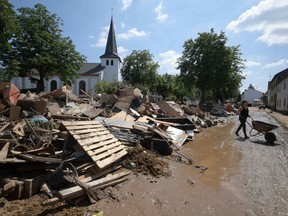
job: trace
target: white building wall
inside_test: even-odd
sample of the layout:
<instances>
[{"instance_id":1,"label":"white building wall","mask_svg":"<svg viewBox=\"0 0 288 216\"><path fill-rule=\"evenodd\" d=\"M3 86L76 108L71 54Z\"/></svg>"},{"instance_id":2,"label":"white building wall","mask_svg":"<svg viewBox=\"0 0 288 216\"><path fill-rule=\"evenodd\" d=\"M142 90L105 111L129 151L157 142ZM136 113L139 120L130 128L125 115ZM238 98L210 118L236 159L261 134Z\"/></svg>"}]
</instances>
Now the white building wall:
<instances>
[{"instance_id":1,"label":"white building wall","mask_svg":"<svg viewBox=\"0 0 288 216\"><path fill-rule=\"evenodd\" d=\"M63 84L59 77L57 76L53 76L52 78L47 80L47 78L44 83L45 87L45 91L47 92L51 92L51 83L54 79L56 81L57 85L57 89L61 88L63 85Z\"/></svg>"},{"instance_id":2,"label":"white building wall","mask_svg":"<svg viewBox=\"0 0 288 216\"><path fill-rule=\"evenodd\" d=\"M13 77L11 80L11 82L17 86L17 88L22 89L32 89L37 87L36 83L32 83L28 77Z\"/></svg>"},{"instance_id":3,"label":"white building wall","mask_svg":"<svg viewBox=\"0 0 288 216\"><path fill-rule=\"evenodd\" d=\"M103 73L100 73L100 75L94 76L81 76L78 78L76 80L72 85L71 87L73 94L79 96L79 83L81 80L85 81L86 85L86 92L92 96L95 95L95 87L96 83L100 81ZM36 84L32 83L28 77L15 77L11 79L11 82L15 84L19 89L28 89L37 88ZM44 82L44 87L45 85L44 91L47 92L51 92L51 83L54 79L55 80L57 84L57 89L62 88L63 84L61 80L58 76L54 76L50 79L45 79ZM34 76L35 78L39 78L40 77Z\"/></svg>"},{"instance_id":4,"label":"white building wall","mask_svg":"<svg viewBox=\"0 0 288 216\"><path fill-rule=\"evenodd\" d=\"M246 90L245 90L242 96L242 100L244 100L248 101L249 104L253 104L253 101L256 99L260 99L263 95L263 93L259 91L252 89L248 89Z\"/></svg>"},{"instance_id":5,"label":"white building wall","mask_svg":"<svg viewBox=\"0 0 288 216\"><path fill-rule=\"evenodd\" d=\"M276 107L276 111L287 112L288 110L288 76L285 78L280 82L278 84L276 88L277 90L277 96Z\"/></svg>"}]
</instances>

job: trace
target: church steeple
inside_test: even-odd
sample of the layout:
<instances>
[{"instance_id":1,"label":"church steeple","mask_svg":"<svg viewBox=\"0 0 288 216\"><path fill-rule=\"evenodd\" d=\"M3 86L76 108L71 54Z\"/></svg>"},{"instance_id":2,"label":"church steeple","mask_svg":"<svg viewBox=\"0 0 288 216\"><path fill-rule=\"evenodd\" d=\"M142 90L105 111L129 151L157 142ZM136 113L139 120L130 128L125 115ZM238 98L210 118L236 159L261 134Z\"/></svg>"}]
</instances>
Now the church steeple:
<instances>
[{"instance_id":1,"label":"church steeple","mask_svg":"<svg viewBox=\"0 0 288 216\"><path fill-rule=\"evenodd\" d=\"M113 21L113 17L111 17L110 27L109 30L108 37L106 45L105 53L101 56L99 57L102 58L117 58L121 61L120 57L118 56L116 40L114 26Z\"/></svg>"},{"instance_id":2,"label":"church steeple","mask_svg":"<svg viewBox=\"0 0 288 216\"><path fill-rule=\"evenodd\" d=\"M103 80L110 81L108 82L119 81L121 78L120 72L121 66L121 59L118 54L115 34L113 22L113 16L111 16L110 28L109 31L106 46L105 53L101 56L100 57L101 61L101 65L104 69L103 74Z\"/></svg>"}]
</instances>

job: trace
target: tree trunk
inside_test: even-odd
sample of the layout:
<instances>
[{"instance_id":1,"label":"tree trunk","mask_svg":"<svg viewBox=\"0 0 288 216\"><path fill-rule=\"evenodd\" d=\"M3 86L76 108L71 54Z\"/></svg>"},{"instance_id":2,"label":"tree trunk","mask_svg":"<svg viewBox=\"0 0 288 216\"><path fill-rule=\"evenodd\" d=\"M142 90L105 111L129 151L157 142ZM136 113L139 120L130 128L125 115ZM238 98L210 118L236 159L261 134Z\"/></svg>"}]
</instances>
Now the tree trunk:
<instances>
[{"instance_id":1,"label":"tree trunk","mask_svg":"<svg viewBox=\"0 0 288 216\"><path fill-rule=\"evenodd\" d=\"M43 92L45 88L44 82L44 78L42 74L40 72L40 77L38 82L37 83L37 93Z\"/></svg>"}]
</instances>

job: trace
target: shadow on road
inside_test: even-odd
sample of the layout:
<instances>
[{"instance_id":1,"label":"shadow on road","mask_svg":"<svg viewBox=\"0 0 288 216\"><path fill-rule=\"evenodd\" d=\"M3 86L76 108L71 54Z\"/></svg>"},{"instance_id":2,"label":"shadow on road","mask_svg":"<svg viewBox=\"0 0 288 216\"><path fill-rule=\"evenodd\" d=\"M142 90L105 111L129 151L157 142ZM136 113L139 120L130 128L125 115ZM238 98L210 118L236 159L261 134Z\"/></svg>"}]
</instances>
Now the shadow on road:
<instances>
[{"instance_id":1,"label":"shadow on road","mask_svg":"<svg viewBox=\"0 0 288 216\"><path fill-rule=\"evenodd\" d=\"M250 141L253 143L267 146L277 146L281 144L275 143L268 143L267 141L257 140L255 141Z\"/></svg>"},{"instance_id":2,"label":"shadow on road","mask_svg":"<svg viewBox=\"0 0 288 216\"><path fill-rule=\"evenodd\" d=\"M250 139L246 139L243 137L238 137L235 139L242 142L246 142L244 141L248 140Z\"/></svg>"}]
</instances>

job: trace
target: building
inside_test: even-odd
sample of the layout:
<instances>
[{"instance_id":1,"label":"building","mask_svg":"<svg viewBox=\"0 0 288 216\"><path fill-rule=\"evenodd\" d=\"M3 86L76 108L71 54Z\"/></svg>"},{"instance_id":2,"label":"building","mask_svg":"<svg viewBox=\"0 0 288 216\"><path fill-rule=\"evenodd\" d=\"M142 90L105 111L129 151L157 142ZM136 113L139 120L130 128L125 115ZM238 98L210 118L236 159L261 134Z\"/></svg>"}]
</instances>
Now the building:
<instances>
[{"instance_id":1,"label":"building","mask_svg":"<svg viewBox=\"0 0 288 216\"><path fill-rule=\"evenodd\" d=\"M283 113L288 114L288 68L274 75L273 79L268 83L268 105L271 109L271 110Z\"/></svg>"},{"instance_id":2,"label":"building","mask_svg":"<svg viewBox=\"0 0 288 216\"><path fill-rule=\"evenodd\" d=\"M259 101L261 101L262 96L263 98L264 93L261 92L252 88L249 88L243 92L241 96L242 101L245 100L247 101L249 105L251 105L255 103L255 101L261 100Z\"/></svg>"},{"instance_id":3,"label":"building","mask_svg":"<svg viewBox=\"0 0 288 216\"><path fill-rule=\"evenodd\" d=\"M120 75L121 59L118 54L114 27L113 20L113 16L111 19L109 31L106 46L105 53L100 56L101 63L84 63L81 68L78 72L79 76L74 83L71 84L72 90L75 95L80 96L84 91L90 94L90 95L94 95L94 88L96 83L103 80L108 81L106 82L120 81ZM32 79L36 80L39 79L39 75L37 75L37 70L32 73L30 77L16 77L12 78L11 82L15 84L19 89L36 89L36 84L30 81ZM62 82L58 76L54 76L49 79L45 80L45 92L50 92L63 86Z\"/></svg>"}]
</instances>

